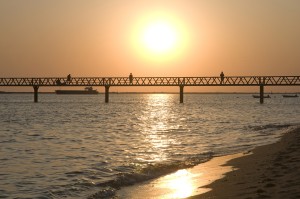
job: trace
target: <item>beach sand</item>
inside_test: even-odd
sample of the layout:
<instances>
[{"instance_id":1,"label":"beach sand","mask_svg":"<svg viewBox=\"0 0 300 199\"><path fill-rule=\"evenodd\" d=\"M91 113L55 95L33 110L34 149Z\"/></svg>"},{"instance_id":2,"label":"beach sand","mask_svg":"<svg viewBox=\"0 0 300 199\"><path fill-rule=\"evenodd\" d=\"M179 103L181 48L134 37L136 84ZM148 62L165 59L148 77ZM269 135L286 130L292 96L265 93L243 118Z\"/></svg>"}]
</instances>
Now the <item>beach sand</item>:
<instances>
[{"instance_id":1,"label":"beach sand","mask_svg":"<svg viewBox=\"0 0 300 199\"><path fill-rule=\"evenodd\" d=\"M212 191L195 196L190 197L189 199L252 199L260 198L285 199L300 198L300 127L285 134L279 142L269 145L258 147L253 150L253 154L231 160L226 164L238 169L226 174L225 178L220 179L209 185L207 187L212 189Z\"/></svg>"}]
</instances>

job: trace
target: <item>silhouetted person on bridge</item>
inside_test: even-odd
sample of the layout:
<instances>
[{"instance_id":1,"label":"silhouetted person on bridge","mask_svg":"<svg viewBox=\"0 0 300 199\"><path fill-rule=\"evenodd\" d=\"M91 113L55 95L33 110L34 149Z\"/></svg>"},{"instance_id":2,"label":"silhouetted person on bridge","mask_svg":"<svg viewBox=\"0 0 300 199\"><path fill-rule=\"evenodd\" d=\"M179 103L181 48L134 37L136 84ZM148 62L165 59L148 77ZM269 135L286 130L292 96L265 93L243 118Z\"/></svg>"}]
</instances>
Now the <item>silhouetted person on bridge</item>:
<instances>
[{"instance_id":1,"label":"silhouetted person on bridge","mask_svg":"<svg viewBox=\"0 0 300 199\"><path fill-rule=\"evenodd\" d=\"M69 82L69 84L71 80L71 76L70 73L67 77L67 82Z\"/></svg>"},{"instance_id":2,"label":"silhouetted person on bridge","mask_svg":"<svg viewBox=\"0 0 300 199\"><path fill-rule=\"evenodd\" d=\"M56 81L56 84L59 86L61 86L61 82L58 78Z\"/></svg>"},{"instance_id":3,"label":"silhouetted person on bridge","mask_svg":"<svg viewBox=\"0 0 300 199\"><path fill-rule=\"evenodd\" d=\"M133 76L131 72L130 74L129 77L129 81L131 85L133 81Z\"/></svg>"},{"instance_id":4,"label":"silhouetted person on bridge","mask_svg":"<svg viewBox=\"0 0 300 199\"><path fill-rule=\"evenodd\" d=\"M223 70L220 75L221 81L220 83L223 84L224 80L224 75Z\"/></svg>"}]
</instances>

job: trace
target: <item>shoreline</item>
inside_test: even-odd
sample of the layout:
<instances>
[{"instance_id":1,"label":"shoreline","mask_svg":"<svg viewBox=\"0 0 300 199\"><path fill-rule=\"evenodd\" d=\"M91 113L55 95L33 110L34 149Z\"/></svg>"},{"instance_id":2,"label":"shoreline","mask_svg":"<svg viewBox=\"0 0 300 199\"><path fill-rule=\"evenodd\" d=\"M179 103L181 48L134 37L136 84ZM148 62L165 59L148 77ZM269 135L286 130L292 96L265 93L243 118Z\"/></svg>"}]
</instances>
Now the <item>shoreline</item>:
<instances>
[{"instance_id":1,"label":"shoreline","mask_svg":"<svg viewBox=\"0 0 300 199\"><path fill-rule=\"evenodd\" d=\"M177 171L170 174L165 175L161 177L144 182L140 184L124 187L117 191L116 196L117 199L126 199L124 198L137 199L143 198L152 199L159 199L184 198L188 197L192 195L202 194L212 190L205 185L209 185L212 182L224 177L224 174L232 170L232 166L223 166L228 160L240 157L244 155L242 152L237 154L215 157L206 162L202 163L190 168L185 169L181 169Z\"/></svg>"},{"instance_id":2,"label":"shoreline","mask_svg":"<svg viewBox=\"0 0 300 199\"><path fill-rule=\"evenodd\" d=\"M274 143L257 147L250 151L244 153L215 157L207 162L203 163L191 168L183 169L171 174L136 185L121 188L116 194L116 198L154 198L152 199L161 198L167 199L174 198L203 199L243 199L266 198L300 198L300 174L300 142L300 127L294 127L283 134L279 141Z\"/></svg>"},{"instance_id":3,"label":"shoreline","mask_svg":"<svg viewBox=\"0 0 300 199\"><path fill-rule=\"evenodd\" d=\"M214 182L206 187L212 189L212 190L206 193L190 197L188 199L226 199L228 198L235 199L245 198L243 199L262 198L300 198L300 148L300 127L291 130L284 134L278 142L272 144L256 147L251 155L243 156L229 161L223 166L231 166L236 169L232 172L226 174L225 177Z\"/></svg>"}]
</instances>

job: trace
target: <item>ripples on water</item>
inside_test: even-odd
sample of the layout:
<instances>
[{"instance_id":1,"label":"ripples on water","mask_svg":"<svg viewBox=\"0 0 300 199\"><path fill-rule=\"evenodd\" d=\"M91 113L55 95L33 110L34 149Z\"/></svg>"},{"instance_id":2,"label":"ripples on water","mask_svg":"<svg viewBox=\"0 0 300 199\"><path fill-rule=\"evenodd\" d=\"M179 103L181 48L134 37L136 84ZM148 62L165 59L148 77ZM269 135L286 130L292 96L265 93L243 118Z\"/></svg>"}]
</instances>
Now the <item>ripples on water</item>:
<instances>
[{"instance_id":1,"label":"ripples on water","mask_svg":"<svg viewBox=\"0 0 300 199\"><path fill-rule=\"evenodd\" d=\"M38 103L33 103L33 94L1 94L0 99L1 120L0 125L0 197L35 198L39 197L52 198L70 197L74 198L91 197L93 193L110 195L114 194L113 189L162 175L180 168L191 166L205 161L211 157L248 150L256 146L273 142L282 134L283 130L290 126L299 125L300 113L299 98L284 99L279 95L272 95L272 99L265 99L265 104L261 105L249 95L235 95L231 94L223 95L185 94L185 104L179 104L179 96L175 94L110 94L110 103L104 104L104 95L88 96L70 96L47 94L40 94Z\"/></svg>"}]
</instances>

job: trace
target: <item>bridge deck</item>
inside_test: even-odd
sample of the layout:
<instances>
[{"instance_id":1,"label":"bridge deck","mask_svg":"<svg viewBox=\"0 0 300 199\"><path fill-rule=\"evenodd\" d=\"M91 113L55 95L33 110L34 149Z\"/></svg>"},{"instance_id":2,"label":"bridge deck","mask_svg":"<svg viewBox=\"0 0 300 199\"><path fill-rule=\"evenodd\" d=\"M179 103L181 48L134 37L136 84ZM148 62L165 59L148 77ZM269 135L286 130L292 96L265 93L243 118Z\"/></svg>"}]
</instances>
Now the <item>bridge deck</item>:
<instances>
[{"instance_id":1,"label":"bridge deck","mask_svg":"<svg viewBox=\"0 0 300 199\"><path fill-rule=\"evenodd\" d=\"M0 86L258 86L263 84L265 86L289 86L300 85L300 76L227 76L229 77L224 77L223 82L220 77L133 77L132 81L131 83L129 77L73 77L69 82L66 77L35 77L27 78L29 77L19 78L0 78Z\"/></svg>"}]
</instances>

